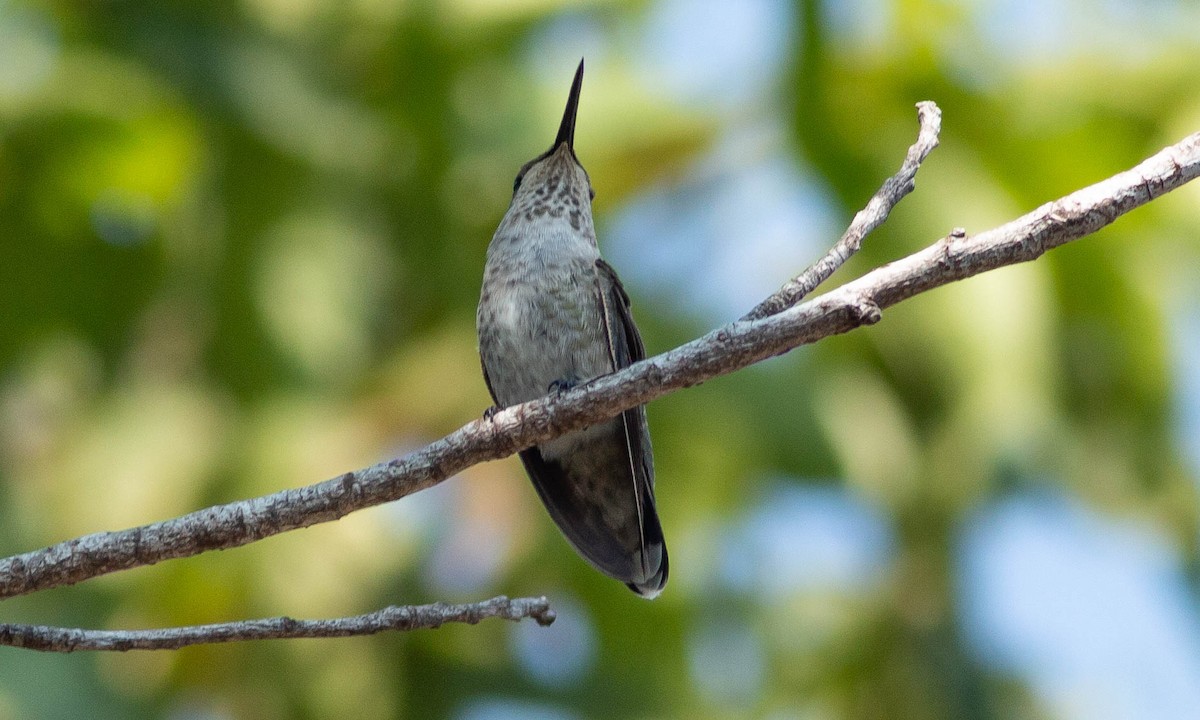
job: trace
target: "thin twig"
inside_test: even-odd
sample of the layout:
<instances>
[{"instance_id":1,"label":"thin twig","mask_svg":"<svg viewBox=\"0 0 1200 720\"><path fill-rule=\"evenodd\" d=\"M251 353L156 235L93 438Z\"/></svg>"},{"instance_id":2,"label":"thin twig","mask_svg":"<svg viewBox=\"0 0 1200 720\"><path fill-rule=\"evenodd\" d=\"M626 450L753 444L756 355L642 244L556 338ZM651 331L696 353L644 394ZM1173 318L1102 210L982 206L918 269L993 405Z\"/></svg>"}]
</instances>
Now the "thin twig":
<instances>
[{"instance_id":1,"label":"thin twig","mask_svg":"<svg viewBox=\"0 0 1200 720\"><path fill-rule=\"evenodd\" d=\"M973 236L956 233L919 252L877 269L842 287L760 320L734 322L675 349L557 395L510 407L487 419L474 420L446 437L399 458L317 484L205 509L170 520L116 532L97 533L0 560L0 598L71 584L107 573L222 548L237 547L271 535L340 518L350 512L394 500L433 485L474 464L507 456L519 450L598 422L682 388L693 386L803 345L880 320L880 310L918 293L999 267L1035 259L1045 251L1094 232L1129 211L1200 176L1200 132L1160 152L1134 168L1044 206L1001 227Z\"/></svg>"},{"instance_id":2,"label":"thin twig","mask_svg":"<svg viewBox=\"0 0 1200 720\"><path fill-rule=\"evenodd\" d=\"M0 645L50 652L154 650L172 650L192 645L269 639L324 638L368 635L382 632L437 628L446 623L476 624L486 618L501 618L514 621L532 617L539 625L547 626L554 622L555 614L545 597L512 599L501 596L468 605L439 603L415 606L391 606L372 613L349 617L318 620L299 620L288 617L280 617L225 623L146 630L93 630L12 624L0 624Z\"/></svg>"},{"instance_id":3,"label":"thin twig","mask_svg":"<svg viewBox=\"0 0 1200 720\"><path fill-rule=\"evenodd\" d=\"M885 222L892 209L915 188L915 176L924 160L938 144L941 125L941 111L934 102L924 101L917 104L920 129L917 141L910 147L900 170L893 176L887 179L864 208L856 214L843 236L824 256L744 315L741 320L756 320L770 316L798 303L828 278L859 250L864 237Z\"/></svg>"}]
</instances>

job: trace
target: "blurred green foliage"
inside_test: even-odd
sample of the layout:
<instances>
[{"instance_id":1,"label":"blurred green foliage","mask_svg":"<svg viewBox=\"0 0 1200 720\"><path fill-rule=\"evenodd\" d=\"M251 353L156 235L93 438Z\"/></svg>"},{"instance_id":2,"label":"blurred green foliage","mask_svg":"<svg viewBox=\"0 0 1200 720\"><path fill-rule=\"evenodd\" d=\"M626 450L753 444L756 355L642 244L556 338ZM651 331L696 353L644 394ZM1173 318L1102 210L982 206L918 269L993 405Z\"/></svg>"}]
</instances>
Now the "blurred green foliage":
<instances>
[{"instance_id":1,"label":"blurred green foliage","mask_svg":"<svg viewBox=\"0 0 1200 720\"><path fill-rule=\"evenodd\" d=\"M559 717L966 718L1054 716L1022 680L981 666L962 637L956 534L978 508L1018 487L1046 484L1106 513L1156 525L1191 568L1197 566L1196 478L1178 448L1169 328L1177 304L1195 301L1200 191L1192 186L1036 263L997 272L920 297L888 312L882 323L652 404L650 411L674 579L661 600L645 604L577 559L548 522L514 459L478 467L421 496L239 550L165 564L4 603L4 620L113 628L199 623L266 615L316 616L364 612L383 605L544 593L562 606L564 631L497 623L367 639L266 643L99 657L0 652L0 718ZM514 171L550 139L573 64L548 66L555 41L572 57L602 49L585 86L578 144L596 188L600 235L625 201L685 177L718 139L731 116L674 100L640 74L631 37L653 2L567 2L247 0L215 3L0 3L0 551L8 555L85 533L157 520L211 504L321 480L432 440L480 414L489 402L478 371L473 322L485 246L505 208ZM946 113L942 144L920 175L917 189L839 277L847 277L916 249L956 226L982 230L1118 171L1200 127L1200 65L1195 38L1167 35L1148 48L1084 43L1065 50L986 43L986 7L926 1L880 3L881 16L838 24L823 3L805 0L788 13L791 49L769 103L787 119L786 152L821 182L842 222L893 172L915 132L914 101L932 98ZM765 594L721 584L722 537L776 486L834 486L876 510L895 534L887 561L867 586ZM630 283L649 350L657 353L702 331L684 297L654 306ZM745 663L704 670L704 642L733 652L750 636ZM720 679L748 671L750 695L722 691ZM550 30L590 29L579 48ZM1093 17L1080 25L1119 33L1118 22ZM781 283L800 268L766 268Z\"/></svg>"}]
</instances>

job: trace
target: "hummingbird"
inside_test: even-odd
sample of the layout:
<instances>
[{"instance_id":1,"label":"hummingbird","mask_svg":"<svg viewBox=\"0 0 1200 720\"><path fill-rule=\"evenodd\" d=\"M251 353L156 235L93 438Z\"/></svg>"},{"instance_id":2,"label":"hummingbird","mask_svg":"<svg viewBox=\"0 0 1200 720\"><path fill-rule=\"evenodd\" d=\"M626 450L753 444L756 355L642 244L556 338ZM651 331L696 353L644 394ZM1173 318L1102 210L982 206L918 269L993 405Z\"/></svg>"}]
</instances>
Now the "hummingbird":
<instances>
[{"instance_id":1,"label":"hummingbird","mask_svg":"<svg viewBox=\"0 0 1200 720\"><path fill-rule=\"evenodd\" d=\"M479 348L485 382L498 409L569 389L581 383L624 368L646 357L642 340L631 315L629 298L613 268L599 255L591 210L594 195L589 176L574 152L574 134L584 67L582 59L574 76L558 133L550 148L521 167L515 179L512 200L489 245L477 314ZM652 451L644 405L606 421L521 451L519 456L544 506L567 540L587 562L645 598L659 595L668 578L668 555L656 509Z\"/></svg>"}]
</instances>

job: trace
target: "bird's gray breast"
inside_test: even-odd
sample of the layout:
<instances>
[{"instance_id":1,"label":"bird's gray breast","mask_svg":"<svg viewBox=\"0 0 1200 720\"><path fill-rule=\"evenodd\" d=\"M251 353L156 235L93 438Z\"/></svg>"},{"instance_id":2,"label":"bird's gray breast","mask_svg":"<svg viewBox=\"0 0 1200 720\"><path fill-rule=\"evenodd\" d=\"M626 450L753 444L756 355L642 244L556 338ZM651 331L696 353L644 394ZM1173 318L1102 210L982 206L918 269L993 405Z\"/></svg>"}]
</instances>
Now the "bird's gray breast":
<instances>
[{"instance_id":1,"label":"bird's gray breast","mask_svg":"<svg viewBox=\"0 0 1200 720\"><path fill-rule=\"evenodd\" d=\"M547 222L502 223L489 248L477 318L482 360L498 405L507 406L545 395L552 382L578 382L613 371L597 285L596 264L599 254L589 237L569 231L569 223Z\"/></svg>"}]
</instances>

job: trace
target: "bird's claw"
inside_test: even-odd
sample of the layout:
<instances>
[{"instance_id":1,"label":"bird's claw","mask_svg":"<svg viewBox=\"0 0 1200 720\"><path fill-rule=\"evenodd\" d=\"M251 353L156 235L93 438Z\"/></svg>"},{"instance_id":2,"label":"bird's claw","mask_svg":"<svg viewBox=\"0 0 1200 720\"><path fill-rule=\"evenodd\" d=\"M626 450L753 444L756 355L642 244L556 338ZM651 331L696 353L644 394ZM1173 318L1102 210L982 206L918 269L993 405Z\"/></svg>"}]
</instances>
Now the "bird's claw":
<instances>
[{"instance_id":1,"label":"bird's claw","mask_svg":"<svg viewBox=\"0 0 1200 720\"><path fill-rule=\"evenodd\" d=\"M547 389L547 392L555 393L558 397L579 385L579 381L567 379L557 379L550 383Z\"/></svg>"}]
</instances>

